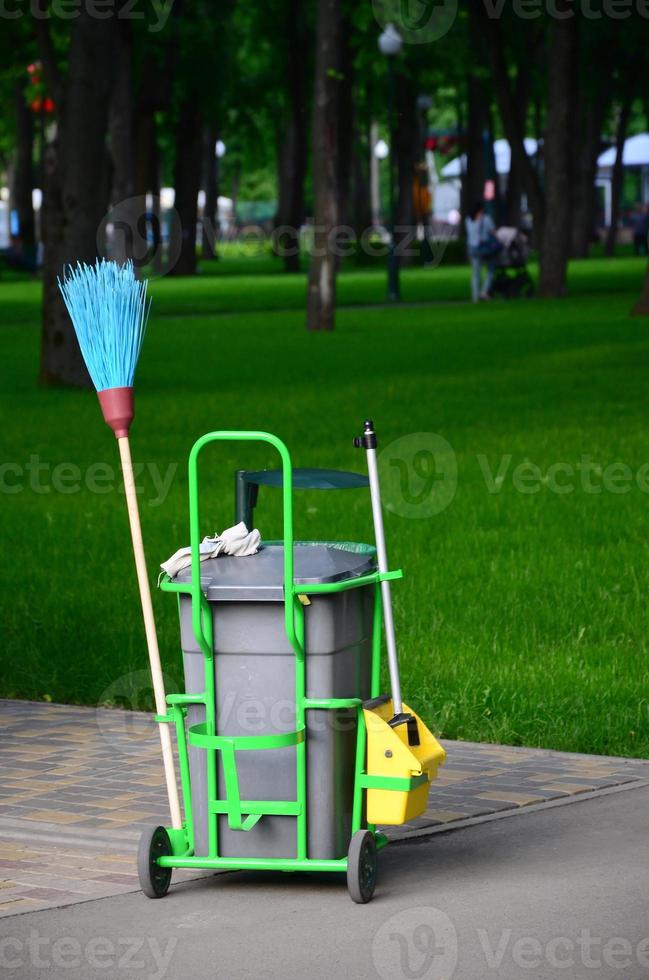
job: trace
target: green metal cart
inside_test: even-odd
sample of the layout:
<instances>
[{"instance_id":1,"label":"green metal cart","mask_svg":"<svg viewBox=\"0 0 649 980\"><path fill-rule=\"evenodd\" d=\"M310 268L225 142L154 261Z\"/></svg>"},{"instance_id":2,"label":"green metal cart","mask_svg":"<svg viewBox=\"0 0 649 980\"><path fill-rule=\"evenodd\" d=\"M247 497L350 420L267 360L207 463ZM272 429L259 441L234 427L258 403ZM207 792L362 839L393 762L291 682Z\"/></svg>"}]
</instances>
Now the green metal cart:
<instances>
[{"instance_id":1,"label":"green metal cart","mask_svg":"<svg viewBox=\"0 0 649 980\"><path fill-rule=\"evenodd\" d=\"M191 558L191 580L183 582L164 576L160 588L190 598L193 634L203 656L204 688L203 692L167 695L168 712L155 720L175 726L178 747L184 817L182 830L154 827L142 834L137 865L142 889L151 898L161 898L168 892L173 868L195 868L219 870L306 871L346 873L350 897L357 903L370 901L376 884L377 853L388 841L366 818L365 793L373 790L406 795L429 783L432 771L411 768L406 775L369 775L366 768L368 703L359 698L307 698L306 687L305 611L311 602L308 597L367 587L375 590L371 638L371 698L381 705L388 699L379 697L383 613L381 584L402 577L402 571L373 570L354 578L311 585L295 581L292 504L293 472L289 450L277 436L261 431L215 431L202 436L194 445L189 456L189 502ZM219 441L259 441L271 445L281 458L283 518L283 587L284 629L294 655L295 685L295 730L278 734L228 736L218 732L217 722L212 608L201 585L198 461L205 446ZM309 812L306 769L307 731L306 716L309 709L335 710L348 709L356 713L356 737L351 832L347 855L332 859L311 858L308 853ZM285 800L241 799L237 766L237 753L294 747L296 798ZM294 857L224 856L219 847L218 818L227 819L228 828L245 834L267 816L292 817L296 822L296 852ZM207 854L196 855L189 746L202 750L206 769L208 837ZM187 714L196 705L204 706L204 722L188 725ZM219 798L217 773L220 769L225 790ZM388 730L388 737L405 739ZM392 750L381 754L391 758Z\"/></svg>"}]
</instances>

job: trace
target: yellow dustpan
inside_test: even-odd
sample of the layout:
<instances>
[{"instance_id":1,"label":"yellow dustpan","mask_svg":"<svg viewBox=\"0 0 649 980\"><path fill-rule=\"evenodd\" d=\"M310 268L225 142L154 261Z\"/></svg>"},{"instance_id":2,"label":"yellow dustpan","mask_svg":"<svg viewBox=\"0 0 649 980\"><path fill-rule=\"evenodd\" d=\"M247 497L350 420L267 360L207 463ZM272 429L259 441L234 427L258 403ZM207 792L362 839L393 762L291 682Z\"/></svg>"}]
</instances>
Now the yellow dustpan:
<instances>
[{"instance_id":1,"label":"yellow dustpan","mask_svg":"<svg viewBox=\"0 0 649 980\"><path fill-rule=\"evenodd\" d=\"M365 703L363 709L367 732L367 765L363 783L367 791L367 818L369 823L395 825L404 823L418 816L426 809L429 785L446 756L445 751L417 715L402 701L386 548L376 453L377 439L372 420L366 420L363 435L354 440L355 446L366 450L377 554L377 564L381 577L381 593L392 697L384 696Z\"/></svg>"},{"instance_id":2,"label":"yellow dustpan","mask_svg":"<svg viewBox=\"0 0 649 980\"><path fill-rule=\"evenodd\" d=\"M394 706L391 698L385 696L365 703L363 709L367 732L367 819L370 823L384 825L398 825L409 821L423 813L427 806L429 786L447 757L445 751L423 722L407 705L403 703L403 712L409 714L416 724L419 744L409 745L409 729L407 723L392 727L389 723L394 716Z\"/></svg>"}]
</instances>

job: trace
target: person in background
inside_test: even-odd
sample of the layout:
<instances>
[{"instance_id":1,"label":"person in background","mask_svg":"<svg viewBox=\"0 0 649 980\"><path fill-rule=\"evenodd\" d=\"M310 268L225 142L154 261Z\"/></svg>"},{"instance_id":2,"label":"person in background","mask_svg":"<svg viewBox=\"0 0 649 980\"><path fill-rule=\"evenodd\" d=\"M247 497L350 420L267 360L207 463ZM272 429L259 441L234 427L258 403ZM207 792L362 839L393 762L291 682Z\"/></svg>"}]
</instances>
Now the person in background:
<instances>
[{"instance_id":1,"label":"person in background","mask_svg":"<svg viewBox=\"0 0 649 980\"><path fill-rule=\"evenodd\" d=\"M485 211L484 203L480 201L474 205L465 221L469 259L472 267L471 286L472 299L474 303L490 299L490 292L494 274L495 260L502 247L494 235L495 229L493 220ZM482 276L483 266L486 270L486 277L482 285Z\"/></svg>"},{"instance_id":2,"label":"person in background","mask_svg":"<svg viewBox=\"0 0 649 980\"><path fill-rule=\"evenodd\" d=\"M645 205L635 210L631 217L631 223L633 234L633 238L634 254L638 256L647 256L649 247L649 206Z\"/></svg>"}]
</instances>

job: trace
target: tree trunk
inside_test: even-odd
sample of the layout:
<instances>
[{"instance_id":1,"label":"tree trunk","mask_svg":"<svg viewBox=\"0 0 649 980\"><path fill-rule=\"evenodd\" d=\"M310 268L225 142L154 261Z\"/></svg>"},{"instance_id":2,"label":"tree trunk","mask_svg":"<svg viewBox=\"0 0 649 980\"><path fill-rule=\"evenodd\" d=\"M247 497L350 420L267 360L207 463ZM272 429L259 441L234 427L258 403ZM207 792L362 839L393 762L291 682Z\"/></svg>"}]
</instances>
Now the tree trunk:
<instances>
[{"instance_id":1,"label":"tree trunk","mask_svg":"<svg viewBox=\"0 0 649 980\"><path fill-rule=\"evenodd\" d=\"M604 248L604 255L610 258L614 255L621 209L623 180L624 175L623 164L623 154L633 99L627 96L620 109L616 131L616 155L612 173L611 188L611 222L607 232Z\"/></svg>"},{"instance_id":2,"label":"tree trunk","mask_svg":"<svg viewBox=\"0 0 649 980\"><path fill-rule=\"evenodd\" d=\"M572 15L570 0L561 0L556 7L562 12L571 11L567 19L554 20L551 27L551 40L549 53L546 127L544 143L545 179L545 220L540 241L540 271L539 294L546 297L558 297L564 295L570 246L571 224L571 161L574 142L573 129L577 51L577 18Z\"/></svg>"},{"instance_id":3,"label":"tree trunk","mask_svg":"<svg viewBox=\"0 0 649 980\"><path fill-rule=\"evenodd\" d=\"M463 183L463 213L465 217L477 201L483 198L486 176L484 142L484 134L489 124L488 102L485 89L484 80L470 72L467 81L467 103L466 168Z\"/></svg>"},{"instance_id":4,"label":"tree trunk","mask_svg":"<svg viewBox=\"0 0 649 980\"><path fill-rule=\"evenodd\" d=\"M283 259L284 269L287 273L298 272L300 267L300 229L304 219L304 181L306 165L306 159L298 145L307 134L301 134L295 119L291 118L278 138L278 208L275 221L274 247L277 254Z\"/></svg>"},{"instance_id":5,"label":"tree trunk","mask_svg":"<svg viewBox=\"0 0 649 980\"><path fill-rule=\"evenodd\" d=\"M215 148L218 137L218 127L213 124L204 126L203 137L203 149L202 180L205 197L202 231L202 259L213 259L217 257L216 246L219 231L218 208L219 182L219 159L215 152Z\"/></svg>"},{"instance_id":6,"label":"tree trunk","mask_svg":"<svg viewBox=\"0 0 649 980\"><path fill-rule=\"evenodd\" d=\"M112 166L112 181L111 204L116 208L111 256L116 262L123 263L130 259L143 259L147 251L146 242L140 241L142 230L139 225L143 217L143 201L135 200L135 152L132 79L132 46L131 21L118 19L117 44L115 52L115 82L110 105L109 116L110 153ZM137 256L135 245L137 240Z\"/></svg>"},{"instance_id":7,"label":"tree trunk","mask_svg":"<svg viewBox=\"0 0 649 980\"><path fill-rule=\"evenodd\" d=\"M338 182L339 208L338 221L340 225L351 226L352 181L354 138L355 104L354 51L349 39L353 32L353 27L347 16L343 16L341 24L341 76L338 88L339 98L338 121L339 131Z\"/></svg>"},{"instance_id":8,"label":"tree trunk","mask_svg":"<svg viewBox=\"0 0 649 980\"><path fill-rule=\"evenodd\" d=\"M135 145L135 191L138 196L144 196L149 192L154 192L154 186L158 184L154 151L157 141L155 116L153 112L139 111L136 120Z\"/></svg>"},{"instance_id":9,"label":"tree trunk","mask_svg":"<svg viewBox=\"0 0 649 980\"><path fill-rule=\"evenodd\" d=\"M29 261L34 259L36 250L35 221L32 195L35 181L33 156L34 148L34 123L33 114L26 101L23 82L17 82L15 90L16 133L16 145L15 164L12 185L12 209L16 211L18 220L18 232L24 257Z\"/></svg>"},{"instance_id":10,"label":"tree trunk","mask_svg":"<svg viewBox=\"0 0 649 980\"><path fill-rule=\"evenodd\" d=\"M595 184L597 164L601 143L601 129L607 100L605 94L608 86L600 85L596 93L589 97L585 96L580 100L579 139L580 152L574 157L572 231L572 255L576 258L584 258L588 257L595 230L596 190Z\"/></svg>"},{"instance_id":11,"label":"tree trunk","mask_svg":"<svg viewBox=\"0 0 649 980\"><path fill-rule=\"evenodd\" d=\"M173 268L169 268L169 274L179 276L195 275L197 268L197 255L196 244L198 213L198 195L200 187L201 167L201 134L202 130L200 112L198 106L198 93L190 92L180 108L180 116L176 130L176 155L174 172L175 208L178 218L178 228L176 232L180 237L180 249L177 242L175 247L178 251L178 258ZM172 253L176 253L172 243Z\"/></svg>"},{"instance_id":12,"label":"tree trunk","mask_svg":"<svg viewBox=\"0 0 649 980\"><path fill-rule=\"evenodd\" d=\"M230 196L232 203L232 209L233 221L236 226L237 220L237 210L241 180L241 173L242 169L240 160L236 160L231 168L231 185Z\"/></svg>"},{"instance_id":13,"label":"tree trunk","mask_svg":"<svg viewBox=\"0 0 649 980\"><path fill-rule=\"evenodd\" d=\"M354 134L352 154L352 209L351 222L355 232L357 243L361 241L363 234L372 227L373 220L371 202L370 173L370 162L371 144L370 127L366 126L366 134L364 139L358 127L358 122L356 118L354 126Z\"/></svg>"},{"instance_id":14,"label":"tree trunk","mask_svg":"<svg viewBox=\"0 0 649 980\"><path fill-rule=\"evenodd\" d=\"M313 126L314 242L310 265L307 308L307 330L330 330L334 329L337 261L332 240L338 221L339 141L339 80L341 72L341 23L340 0L318 0L318 13Z\"/></svg>"},{"instance_id":15,"label":"tree trunk","mask_svg":"<svg viewBox=\"0 0 649 980\"><path fill-rule=\"evenodd\" d=\"M138 200L146 202L147 194L152 194L152 210L147 215L144 231L148 243L146 232L150 230L151 244L147 250L146 261L153 261L155 275L163 274L164 260L160 221L160 163L158 147L157 126L154 112L142 107L136 113L134 142L135 152L135 193Z\"/></svg>"},{"instance_id":16,"label":"tree trunk","mask_svg":"<svg viewBox=\"0 0 649 980\"><path fill-rule=\"evenodd\" d=\"M484 135L489 129L489 118L490 98L489 87L485 84L484 69L486 62L485 38L481 19L470 9L469 24L469 37L470 67L467 76L466 170L463 176L462 197L462 213L465 218L476 202L483 199L485 182L487 178Z\"/></svg>"},{"instance_id":17,"label":"tree trunk","mask_svg":"<svg viewBox=\"0 0 649 980\"><path fill-rule=\"evenodd\" d=\"M304 13L304 4L299 0L290 0L287 10L286 30L287 44L286 79L289 107L288 116L284 130L280 130L278 145L278 172L279 196L276 220L277 236L277 248L283 259L285 272L298 272L300 267L299 232L304 220L304 186L307 164L307 138L308 132L306 78L307 63L308 33Z\"/></svg>"},{"instance_id":18,"label":"tree trunk","mask_svg":"<svg viewBox=\"0 0 649 980\"><path fill-rule=\"evenodd\" d=\"M107 160L106 139L114 60L116 19L95 18L85 7L81 7L73 23L67 77L58 89L55 99L59 113L57 138L46 147L44 155L43 237L44 241L43 311L40 380L44 384L66 383L89 387L90 380L80 353L74 330L58 288L57 279L65 265L79 261L93 263L98 253L97 233L107 208ZM50 60L52 55L47 22L40 20L37 29L42 53ZM46 77L53 77L57 70L52 61L45 69Z\"/></svg>"},{"instance_id":19,"label":"tree trunk","mask_svg":"<svg viewBox=\"0 0 649 980\"><path fill-rule=\"evenodd\" d=\"M494 90L505 135L510 145L511 157L520 175L534 219L535 236L539 239L545 222L545 203L542 185L537 170L527 154L524 142L525 130L516 96L512 90L505 50L501 20L489 16L485 7L481 4L472 4L469 9L476 15L479 11L481 17L480 26L486 38ZM573 22L560 21L562 25Z\"/></svg>"},{"instance_id":20,"label":"tree trunk","mask_svg":"<svg viewBox=\"0 0 649 980\"><path fill-rule=\"evenodd\" d=\"M520 227L522 219L521 203L524 190L524 186L522 176L517 161L512 158L507 183L505 198L505 221L508 226L513 227Z\"/></svg>"},{"instance_id":21,"label":"tree trunk","mask_svg":"<svg viewBox=\"0 0 649 980\"><path fill-rule=\"evenodd\" d=\"M413 186L420 156L419 135L420 129L417 106L417 86L412 79L403 75L396 75L396 112L397 118L395 131L397 174L397 194L395 244L398 265L411 265L416 252L416 225Z\"/></svg>"},{"instance_id":22,"label":"tree trunk","mask_svg":"<svg viewBox=\"0 0 649 980\"><path fill-rule=\"evenodd\" d=\"M375 151L379 138L379 129L378 124L375 120L371 120L369 130L369 145L368 150L369 158L370 204L373 228L378 228L382 220L381 205L380 167Z\"/></svg>"},{"instance_id":23,"label":"tree trunk","mask_svg":"<svg viewBox=\"0 0 649 980\"><path fill-rule=\"evenodd\" d=\"M649 266L645 276L642 293L632 310L632 315L640 315L649 316Z\"/></svg>"}]
</instances>

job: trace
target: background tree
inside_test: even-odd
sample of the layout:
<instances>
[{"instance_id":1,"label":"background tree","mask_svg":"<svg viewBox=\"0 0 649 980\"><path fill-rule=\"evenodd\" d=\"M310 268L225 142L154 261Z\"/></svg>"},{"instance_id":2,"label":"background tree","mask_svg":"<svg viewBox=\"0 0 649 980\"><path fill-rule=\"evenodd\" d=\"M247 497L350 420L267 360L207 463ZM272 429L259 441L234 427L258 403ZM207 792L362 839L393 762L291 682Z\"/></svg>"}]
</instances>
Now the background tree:
<instances>
[{"instance_id":1,"label":"background tree","mask_svg":"<svg viewBox=\"0 0 649 980\"><path fill-rule=\"evenodd\" d=\"M609 257L614 255L622 207L623 185L624 174L623 165L624 148L632 120L634 104L641 88L638 83L646 69L646 47L644 37L624 27L622 22L617 22L612 36L618 41L614 46L618 58L623 55L623 65L611 65L612 85L609 79L609 87L617 97L616 102L614 123L615 143L615 160L613 168L611 184L611 218L604 244L604 254Z\"/></svg>"},{"instance_id":2,"label":"background tree","mask_svg":"<svg viewBox=\"0 0 649 980\"><path fill-rule=\"evenodd\" d=\"M0 37L0 154L0 167L7 175L10 194L10 209L18 223L17 231L26 252L32 260L36 242L32 192L36 184L37 131L40 127L43 107L43 84L36 84L37 71L28 72L30 67L35 69L36 49L24 17L5 19Z\"/></svg>"},{"instance_id":3,"label":"background tree","mask_svg":"<svg viewBox=\"0 0 649 980\"><path fill-rule=\"evenodd\" d=\"M595 236L596 186L597 160L603 148L602 131L612 98L611 80L614 51L610 41L609 25L600 21L590 21L581 23L579 43L580 48L575 115L576 145L580 150L573 157L572 190L572 256L582 258L587 257ZM595 73L592 69L593 65L599 66Z\"/></svg>"},{"instance_id":4,"label":"background tree","mask_svg":"<svg viewBox=\"0 0 649 980\"><path fill-rule=\"evenodd\" d=\"M45 192L41 219L44 246L42 380L47 383L88 383L56 284L65 262L93 259L105 246L96 236L111 208L121 207L109 254L120 261L134 255L135 241L151 243L156 270L162 272L159 193L163 184L174 187L180 223L176 275L197 272L197 201L200 188L205 192L203 256L212 258L220 180L240 219L270 227L270 205L276 204L275 227L284 229L275 242L287 271L299 270L298 230L310 214L316 224L307 298L307 319L310 329L332 329L334 318L337 258L330 233L338 225L351 226L357 242L372 222L369 174L373 141L387 137L387 65L376 49L380 29L372 7L345 0L274 0L242 6L226 0L216 8L206 0L175 0L168 23L157 33L127 16L92 18L84 10L70 20L50 15L50 0L32 0L32 16L5 20L0 40L0 158L10 187L12 220L19 225L26 253L36 246L31 192L39 184ZM608 17L599 0L590 5L601 17L587 15L569 0L557 0L556 13L521 19L510 5L462 0L455 23L441 43L406 43L395 62L397 122L394 143L398 175L397 223L410 238L416 221L412 188L427 127L463 131L463 207L482 194L493 169L493 141L504 134L511 146L511 162L506 191L495 201L496 220L518 225L524 197L533 217L533 244L540 254L540 292L551 297L564 293L569 255L587 256L595 227L597 158L612 138L618 149L612 184L613 213L605 250L611 254L623 213L625 182L622 157L625 136L646 127L646 100L642 87L647 61L641 16ZM38 58L43 64L42 89L55 103L52 118L31 110L27 65ZM533 161L525 151L525 136L541 138L540 152ZM218 137L228 146L220 165L213 152ZM426 118L420 110L422 94L433 100ZM154 216L138 213L151 194ZM252 201L268 205L262 218L249 207ZM129 8L128 0L119 0L118 13ZM399 23L401 12L396 2L392 17Z\"/></svg>"},{"instance_id":5,"label":"background tree","mask_svg":"<svg viewBox=\"0 0 649 980\"><path fill-rule=\"evenodd\" d=\"M17 79L14 86L15 124L15 151L11 192L11 205L17 216L18 228L23 255L31 261L35 261L36 243L35 218L33 204L33 191L36 185L35 180L36 175L34 162L35 142L35 132L34 111L29 103L26 89L27 73L21 78Z\"/></svg>"},{"instance_id":6,"label":"background tree","mask_svg":"<svg viewBox=\"0 0 649 980\"><path fill-rule=\"evenodd\" d=\"M649 267L644 280L642 292L637 302L633 308L632 313L636 315L642 315L649 316Z\"/></svg>"},{"instance_id":7,"label":"background tree","mask_svg":"<svg viewBox=\"0 0 649 980\"><path fill-rule=\"evenodd\" d=\"M544 296L559 296L564 294L570 248L572 195L572 161L575 148L574 103L576 95L576 76L578 29L578 21L569 0L557 0L557 11L565 16L554 19L550 27L548 45L548 78L546 123L544 137L545 186L543 219L539 234L540 270L539 293Z\"/></svg>"},{"instance_id":8,"label":"background tree","mask_svg":"<svg viewBox=\"0 0 649 980\"><path fill-rule=\"evenodd\" d=\"M340 108L339 86L344 80L342 69L343 61L340 0L318 0L318 9L313 126L313 162L314 218L313 248L310 265L307 306L307 329L312 330L330 330L334 329L337 261L333 247L332 236L338 223L339 182Z\"/></svg>"},{"instance_id":9,"label":"background tree","mask_svg":"<svg viewBox=\"0 0 649 980\"><path fill-rule=\"evenodd\" d=\"M300 267L300 252L299 230L305 219L305 183L308 155L310 88L309 81L314 76L310 53L313 37L309 22L307 5L300 0L286 0L280 5L283 9L278 22L283 35L285 56L282 60L285 92L285 107L282 123L277 129L278 201L276 220L278 250L284 262L286 272L298 272Z\"/></svg>"},{"instance_id":10,"label":"background tree","mask_svg":"<svg viewBox=\"0 0 649 980\"><path fill-rule=\"evenodd\" d=\"M109 108L108 135L111 169L111 205L120 205L120 228L113 245L112 258L121 263L133 257L135 227L140 216L135 197L136 185L135 152L134 84L133 79L133 38L132 21L124 19L117 22L115 57L115 75ZM132 202L127 213L125 202Z\"/></svg>"},{"instance_id":11,"label":"background tree","mask_svg":"<svg viewBox=\"0 0 649 980\"><path fill-rule=\"evenodd\" d=\"M117 26L116 18L95 18L84 5L71 23L66 65L56 52L53 21L50 15L48 0L38 0L39 7L33 20L45 81L55 105L56 128L44 149L42 227L44 248L42 337L40 378L43 383L67 383L90 386L90 381L78 348L75 334L58 289L57 279L66 263L93 262L97 254L97 231L107 208L109 193L109 176L106 137L113 79ZM63 25L57 22L56 30L64 30Z\"/></svg>"},{"instance_id":12,"label":"background tree","mask_svg":"<svg viewBox=\"0 0 649 980\"><path fill-rule=\"evenodd\" d=\"M174 150L173 185L175 192L175 209L179 220L175 229L181 240L177 245L178 259L169 271L174 275L193 275L197 269L198 194L201 187L201 178L205 171L205 138L212 141L221 112L224 85L229 63L227 47L237 36L229 34L228 25L233 5L228 1L216 7L207 0L187 4L182 0L176 0L173 15L174 42L176 46L171 108L169 121L172 125ZM215 209L214 185L210 183L210 210ZM211 221L216 217L212 210Z\"/></svg>"},{"instance_id":13,"label":"background tree","mask_svg":"<svg viewBox=\"0 0 649 980\"><path fill-rule=\"evenodd\" d=\"M205 201L203 217L202 246L202 259L215 259L218 254L216 249L219 232L218 204L220 169L216 147L220 134L220 128L215 118L204 124L202 138L202 161L201 165L202 179L202 184L205 194Z\"/></svg>"}]
</instances>

